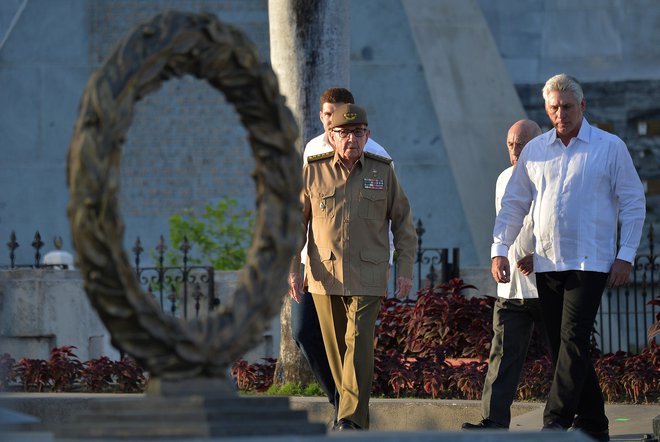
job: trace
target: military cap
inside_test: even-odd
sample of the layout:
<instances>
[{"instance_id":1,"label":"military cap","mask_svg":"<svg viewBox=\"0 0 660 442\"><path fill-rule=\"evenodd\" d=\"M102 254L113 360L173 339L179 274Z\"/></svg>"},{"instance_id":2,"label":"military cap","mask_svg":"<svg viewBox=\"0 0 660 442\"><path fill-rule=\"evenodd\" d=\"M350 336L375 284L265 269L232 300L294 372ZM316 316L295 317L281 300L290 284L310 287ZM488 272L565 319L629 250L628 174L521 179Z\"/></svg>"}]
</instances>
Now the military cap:
<instances>
[{"instance_id":1,"label":"military cap","mask_svg":"<svg viewBox=\"0 0 660 442\"><path fill-rule=\"evenodd\" d=\"M349 124L361 124L368 125L367 114L365 109L355 104L347 103L337 108L333 113L330 129Z\"/></svg>"}]
</instances>

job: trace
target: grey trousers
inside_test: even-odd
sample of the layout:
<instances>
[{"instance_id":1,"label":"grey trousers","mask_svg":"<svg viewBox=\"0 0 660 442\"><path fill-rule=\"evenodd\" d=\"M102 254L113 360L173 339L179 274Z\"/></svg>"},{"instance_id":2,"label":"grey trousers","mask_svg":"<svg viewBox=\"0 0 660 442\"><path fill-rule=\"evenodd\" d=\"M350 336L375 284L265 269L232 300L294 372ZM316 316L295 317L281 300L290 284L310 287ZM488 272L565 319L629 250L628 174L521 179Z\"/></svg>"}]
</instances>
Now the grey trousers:
<instances>
[{"instance_id":1,"label":"grey trousers","mask_svg":"<svg viewBox=\"0 0 660 442\"><path fill-rule=\"evenodd\" d=\"M511 416L510 408L513 402L535 324L540 331L544 331L541 312L540 304L538 299L507 299L498 297L494 306L493 319L493 325L494 335L492 340L488 371L485 380L482 395L482 416L504 427L509 427Z\"/></svg>"}]
</instances>

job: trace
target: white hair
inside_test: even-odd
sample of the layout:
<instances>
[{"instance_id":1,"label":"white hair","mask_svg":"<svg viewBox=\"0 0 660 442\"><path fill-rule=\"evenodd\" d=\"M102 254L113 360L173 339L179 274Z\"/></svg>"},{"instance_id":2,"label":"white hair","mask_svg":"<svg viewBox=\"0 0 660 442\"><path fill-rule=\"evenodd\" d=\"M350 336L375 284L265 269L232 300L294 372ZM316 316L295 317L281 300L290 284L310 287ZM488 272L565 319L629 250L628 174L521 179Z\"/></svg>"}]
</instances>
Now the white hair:
<instances>
[{"instance_id":1,"label":"white hair","mask_svg":"<svg viewBox=\"0 0 660 442\"><path fill-rule=\"evenodd\" d=\"M544 100L547 102L549 93L553 91L568 91L572 93L578 103L582 102L584 95L580 83L573 77L562 73L554 76L547 80L543 88L542 92Z\"/></svg>"}]
</instances>

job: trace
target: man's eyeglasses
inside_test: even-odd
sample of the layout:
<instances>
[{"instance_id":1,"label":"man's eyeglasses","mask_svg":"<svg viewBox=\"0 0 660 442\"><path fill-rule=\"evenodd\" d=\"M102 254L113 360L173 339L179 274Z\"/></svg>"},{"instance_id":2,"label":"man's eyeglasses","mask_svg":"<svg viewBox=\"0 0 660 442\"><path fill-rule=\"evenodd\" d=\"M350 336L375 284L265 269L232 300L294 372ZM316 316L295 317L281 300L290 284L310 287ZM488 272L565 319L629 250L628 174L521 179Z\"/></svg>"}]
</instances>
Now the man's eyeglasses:
<instances>
[{"instance_id":1,"label":"man's eyeglasses","mask_svg":"<svg viewBox=\"0 0 660 442\"><path fill-rule=\"evenodd\" d=\"M367 129L361 128L351 130L347 129L334 129L331 131L337 134L338 134L341 139L346 138L351 134L353 134L356 138L360 138L364 136L366 133Z\"/></svg>"}]
</instances>

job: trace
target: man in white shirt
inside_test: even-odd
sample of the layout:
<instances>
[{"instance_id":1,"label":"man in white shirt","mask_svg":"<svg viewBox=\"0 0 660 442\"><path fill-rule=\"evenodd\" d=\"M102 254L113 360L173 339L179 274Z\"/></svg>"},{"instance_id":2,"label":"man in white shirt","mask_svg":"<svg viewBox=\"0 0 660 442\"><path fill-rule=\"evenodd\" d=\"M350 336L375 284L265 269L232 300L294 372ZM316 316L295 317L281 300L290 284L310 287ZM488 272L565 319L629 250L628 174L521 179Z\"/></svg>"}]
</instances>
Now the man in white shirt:
<instances>
[{"instance_id":1,"label":"man in white shirt","mask_svg":"<svg viewBox=\"0 0 660 442\"><path fill-rule=\"evenodd\" d=\"M294 293L291 309L292 336L301 352L309 364L313 374L322 389L335 409L335 425L339 399L339 395L329 365L323 341L318 317L311 294L305 290L302 294ZM355 100L350 91L344 88L333 87L324 91L320 97L320 111L319 116L324 128L324 132L307 143L303 153L303 162L307 163L308 157L334 151L327 134L332 122L332 115L335 109L346 103L354 104ZM391 158L384 148L369 137L363 150L390 159ZM305 246L301 254L302 263L304 264L307 251ZM390 250L393 250L392 236L390 231Z\"/></svg>"},{"instance_id":2,"label":"man in white shirt","mask_svg":"<svg viewBox=\"0 0 660 442\"><path fill-rule=\"evenodd\" d=\"M517 265L512 267L511 283L498 284L497 293L498 297L495 303L493 313L493 328L494 334L491 345L488 370L485 380L482 395L482 419L478 424L464 423L462 428L467 430L508 429L511 418L510 408L513 402L531 338L535 326L542 329L541 313L533 270L533 256L534 246L531 217L527 215L520 233L508 251L508 259ZM497 179L495 205L497 214L500 210L502 197L522 151L529 141L542 133L538 124L530 120L518 120L509 130L507 136L507 145L511 166L503 171Z\"/></svg>"},{"instance_id":3,"label":"man in white shirt","mask_svg":"<svg viewBox=\"0 0 660 442\"><path fill-rule=\"evenodd\" d=\"M625 143L614 135L589 125L583 114L586 104L580 84L570 76L559 74L549 79L543 89L545 108L554 128L528 143L508 184L494 228L494 242L491 249L493 278L499 283L509 283L510 270L507 252L521 228L524 218L531 210L535 239L534 262L538 292L554 365L553 379L543 417L543 429L581 429L596 440L609 441L608 421L604 411L604 400L590 357L590 336L605 285L614 288L627 283L640 239L645 216L645 200L643 188ZM616 234L620 222L620 235Z\"/></svg>"},{"instance_id":4,"label":"man in white shirt","mask_svg":"<svg viewBox=\"0 0 660 442\"><path fill-rule=\"evenodd\" d=\"M306 145L303 154L303 162L307 164L307 158L310 156L331 152L333 149L329 142L327 133L331 120L332 115L335 109L343 104L348 103L354 104L354 99L351 93L347 89L341 88L329 88L320 96L320 112L319 116L324 128L324 132L311 140ZM364 150L386 158L391 159L390 155L380 144L369 138Z\"/></svg>"}]
</instances>

